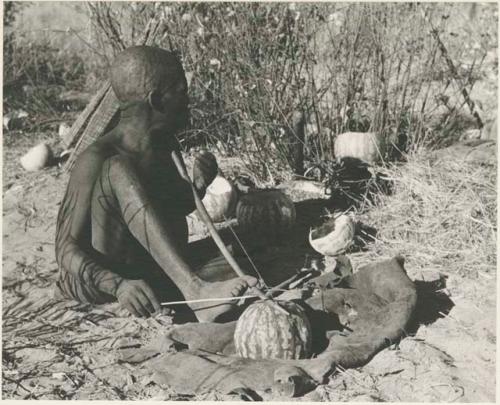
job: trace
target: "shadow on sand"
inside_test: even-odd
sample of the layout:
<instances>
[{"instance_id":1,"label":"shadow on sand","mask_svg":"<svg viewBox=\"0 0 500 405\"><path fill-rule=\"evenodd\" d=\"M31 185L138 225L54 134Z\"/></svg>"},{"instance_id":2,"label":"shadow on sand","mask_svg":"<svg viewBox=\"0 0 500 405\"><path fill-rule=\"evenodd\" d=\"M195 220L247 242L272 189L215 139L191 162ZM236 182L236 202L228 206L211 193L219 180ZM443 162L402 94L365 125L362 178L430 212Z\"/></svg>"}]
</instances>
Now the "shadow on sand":
<instances>
[{"instance_id":1,"label":"shadow on sand","mask_svg":"<svg viewBox=\"0 0 500 405\"><path fill-rule=\"evenodd\" d=\"M454 306L453 302L450 298L444 291L446 287L446 277L441 275L439 279L432 281L424 281L418 280L414 281L418 295L416 308L413 320L410 325L408 332L412 335L416 333L421 325L429 325L448 314Z\"/></svg>"}]
</instances>

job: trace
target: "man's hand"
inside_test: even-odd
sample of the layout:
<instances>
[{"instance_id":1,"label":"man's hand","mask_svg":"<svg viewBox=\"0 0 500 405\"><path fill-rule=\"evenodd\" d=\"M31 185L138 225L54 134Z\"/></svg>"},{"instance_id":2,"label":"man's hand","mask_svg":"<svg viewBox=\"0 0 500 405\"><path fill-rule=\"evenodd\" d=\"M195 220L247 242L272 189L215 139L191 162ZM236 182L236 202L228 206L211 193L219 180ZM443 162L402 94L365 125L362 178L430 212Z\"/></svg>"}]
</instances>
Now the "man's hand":
<instances>
[{"instance_id":1,"label":"man's hand","mask_svg":"<svg viewBox=\"0 0 500 405\"><path fill-rule=\"evenodd\" d=\"M117 300L124 307L133 315L138 316L148 317L155 312L160 310L160 304L151 288L147 284L147 283L141 280L124 280L119 286L116 293Z\"/></svg>"},{"instance_id":2,"label":"man's hand","mask_svg":"<svg viewBox=\"0 0 500 405\"><path fill-rule=\"evenodd\" d=\"M196 188L200 193L204 195L205 191L212 182L217 175L218 167L215 156L211 153L206 151L201 152L196 154L193 167L193 181Z\"/></svg>"}]
</instances>

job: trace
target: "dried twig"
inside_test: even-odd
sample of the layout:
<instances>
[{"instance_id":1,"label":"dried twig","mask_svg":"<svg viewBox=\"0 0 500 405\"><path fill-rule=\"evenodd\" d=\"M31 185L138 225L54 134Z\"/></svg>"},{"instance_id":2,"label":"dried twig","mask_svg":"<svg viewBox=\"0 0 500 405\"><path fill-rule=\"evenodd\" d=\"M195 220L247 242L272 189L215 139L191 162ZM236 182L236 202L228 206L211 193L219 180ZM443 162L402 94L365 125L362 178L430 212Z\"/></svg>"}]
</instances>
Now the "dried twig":
<instances>
[{"instance_id":1,"label":"dried twig","mask_svg":"<svg viewBox=\"0 0 500 405\"><path fill-rule=\"evenodd\" d=\"M423 8L421 8L421 12L423 17L431 27L431 33L435 39L438 45L441 52L442 57L444 58L455 81L459 87L461 93L470 110L471 113L475 118L480 129L484 126L483 122L478 111L474 102L471 98L467 89L461 82L456 68L448 52L446 47L440 37L438 29L434 26Z\"/></svg>"}]
</instances>

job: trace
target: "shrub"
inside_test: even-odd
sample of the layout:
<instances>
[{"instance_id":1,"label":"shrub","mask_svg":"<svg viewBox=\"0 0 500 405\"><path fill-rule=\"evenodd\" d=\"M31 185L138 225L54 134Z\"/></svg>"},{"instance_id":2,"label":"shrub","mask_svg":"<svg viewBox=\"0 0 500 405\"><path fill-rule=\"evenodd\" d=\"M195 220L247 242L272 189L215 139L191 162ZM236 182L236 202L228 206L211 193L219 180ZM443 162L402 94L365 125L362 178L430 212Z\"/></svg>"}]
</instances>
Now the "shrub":
<instances>
[{"instance_id":1,"label":"shrub","mask_svg":"<svg viewBox=\"0 0 500 405\"><path fill-rule=\"evenodd\" d=\"M14 23L21 8L24 4L16 2L5 2L4 22L6 31L4 35L4 75L3 79L4 101L4 113L14 110L25 110L34 121L39 117L53 117L62 111L66 111L71 107L58 96L66 89L83 90L86 84L86 78L87 64L81 56L68 50L62 50L52 45L49 35L43 35L34 40L15 30Z\"/></svg>"},{"instance_id":2,"label":"shrub","mask_svg":"<svg viewBox=\"0 0 500 405\"><path fill-rule=\"evenodd\" d=\"M15 50L7 62L6 83L48 82L53 86L88 86L84 75L104 78L107 66L117 52L140 41L152 21L160 22L154 45L179 51L190 80L192 127L181 137L185 147L207 145L225 154L241 156L251 170L260 178L275 182L296 166L291 150L293 143L304 142L306 167L333 160L335 135L348 131L379 131L396 147L388 154L391 159L398 156L397 149L408 151L423 145L437 147L453 141L463 126L477 125L462 97L461 88L472 93L477 81L484 78L488 49L496 49L496 4L460 6L449 3L437 4L401 3L228 3L96 2L86 4L92 26L94 56L83 61L44 47ZM294 117L303 112L306 118L305 141L296 138ZM455 65L455 73L451 72L436 37L446 44L446 55ZM44 104L51 106L56 101L49 97ZM41 65L53 66L44 70Z\"/></svg>"},{"instance_id":3,"label":"shrub","mask_svg":"<svg viewBox=\"0 0 500 405\"><path fill-rule=\"evenodd\" d=\"M295 140L287 130L294 112L304 111L307 117L306 158L309 162L329 161L334 156L333 141L335 135L347 131L380 131L400 149L407 150L424 144L437 146L446 143L447 135L457 132L456 118L469 114L456 87L462 84L470 91L479 76L489 42L497 36L492 30L473 30L466 17L462 18L457 8L450 5L386 4L358 4L200 3L133 3L126 5L99 3L90 6L96 28L111 53L136 43L148 21L155 16L164 20L164 30L156 45L180 51L187 71L192 75L190 94L192 101L192 128L185 136L185 145L210 144L229 154L238 151L261 177L275 177L292 166L289 144ZM471 66L457 69L458 77L451 76L431 29L436 30L450 45L446 51L453 60L471 60ZM469 43L476 43L475 51L459 45L466 35ZM485 19L491 8L478 14L474 18ZM460 32L459 41L449 33ZM436 110L441 111L434 120Z\"/></svg>"}]
</instances>

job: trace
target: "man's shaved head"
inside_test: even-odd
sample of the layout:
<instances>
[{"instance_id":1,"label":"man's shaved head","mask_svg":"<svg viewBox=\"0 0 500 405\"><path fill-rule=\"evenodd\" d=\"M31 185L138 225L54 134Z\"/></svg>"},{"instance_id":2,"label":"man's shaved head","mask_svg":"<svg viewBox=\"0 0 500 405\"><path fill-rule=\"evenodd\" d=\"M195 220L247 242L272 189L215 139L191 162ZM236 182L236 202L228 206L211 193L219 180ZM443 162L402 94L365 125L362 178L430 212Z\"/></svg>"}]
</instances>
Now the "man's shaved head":
<instances>
[{"instance_id":1,"label":"man's shaved head","mask_svg":"<svg viewBox=\"0 0 500 405\"><path fill-rule=\"evenodd\" d=\"M111 85L118 99L122 103L145 100L151 92L161 94L171 86L181 80L185 80L184 71L180 61L176 54L157 47L143 46L135 46L127 49L117 55L110 69L110 79Z\"/></svg>"}]
</instances>

